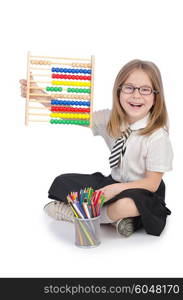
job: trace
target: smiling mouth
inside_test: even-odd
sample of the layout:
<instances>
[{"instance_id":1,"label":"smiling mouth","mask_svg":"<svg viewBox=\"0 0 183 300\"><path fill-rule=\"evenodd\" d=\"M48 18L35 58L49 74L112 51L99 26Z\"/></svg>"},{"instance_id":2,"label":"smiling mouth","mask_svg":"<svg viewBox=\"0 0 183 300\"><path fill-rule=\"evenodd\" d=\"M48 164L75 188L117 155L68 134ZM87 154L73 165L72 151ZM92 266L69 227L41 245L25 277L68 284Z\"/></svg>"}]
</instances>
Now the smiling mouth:
<instances>
[{"instance_id":1,"label":"smiling mouth","mask_svg":"<svg viewBox=\"0 0 183 300\"><path fill-rule=\"evenodd\" d=\"M143 106L143 104L136 104L130 103L128 104L132 107L138 107L136 108L140 107L139 108Z\"/></svg>"}]
</instances>

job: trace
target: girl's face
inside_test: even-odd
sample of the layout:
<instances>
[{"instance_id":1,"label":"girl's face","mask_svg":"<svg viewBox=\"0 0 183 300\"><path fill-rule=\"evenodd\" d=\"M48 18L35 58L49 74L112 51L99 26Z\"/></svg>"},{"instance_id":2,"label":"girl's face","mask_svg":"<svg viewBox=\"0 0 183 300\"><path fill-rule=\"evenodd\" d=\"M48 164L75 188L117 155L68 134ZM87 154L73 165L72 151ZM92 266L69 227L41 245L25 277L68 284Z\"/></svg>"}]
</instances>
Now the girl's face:
<instances>
[{"instance_id":1,"label":"girl's face","mask_svg":"<svg viewBox=\"0 0 183 300\"><path fill-rule=\"evenodd\" d=\"M120 96L120 103L126 113L129 124L133 123L145 117L146 116L153 105L155 100L154 93L152 93L149 95L142 95L139 90L135 89L133 93L129 94L124 92L121 89ZM153 91L153 87L151 82L148 76L144 71L140 70L136 69L138 70L134 70L124 83L126 85L137 87L144 87L143 91L147 91L146 87L150 87ZM131 90L131 89L132 88L127 86L127 92Z\"/></svg>"}]
</instances>

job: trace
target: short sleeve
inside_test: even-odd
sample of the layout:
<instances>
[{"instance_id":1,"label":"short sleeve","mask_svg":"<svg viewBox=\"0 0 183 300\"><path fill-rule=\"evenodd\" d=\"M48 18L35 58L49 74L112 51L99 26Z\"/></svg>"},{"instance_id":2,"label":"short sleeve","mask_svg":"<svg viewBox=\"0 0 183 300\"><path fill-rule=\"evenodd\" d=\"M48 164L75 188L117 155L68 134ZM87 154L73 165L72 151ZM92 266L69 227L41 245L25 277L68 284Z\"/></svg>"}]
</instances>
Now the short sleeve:
<instances>
[{"instance_id":1,"label":"short sleeve","mask_svg":"<svg viewBox=\"0 0 183 300\"><path fill-rule=\"evenodd\" d=\"M169 171L172 170L173 152L171 143L167 132L164 133L159 136L152 139L148 146L147 156L146 161L146 168L148 171L163 172Z\"/></svg>"},{"instance_id":2,"label":"short sleeve","mask_svg":"<svg viewBox=\"0 0 183 300\"><path fill-rule=\"evenodd\" d=\"M93 114L93 115L92 132L94 136L99 135L103 136L105 134L108 121L109 121L110 114L110 110L108 109L103 109L105 110L95 111Z\"/></svg>"}]
</instances>

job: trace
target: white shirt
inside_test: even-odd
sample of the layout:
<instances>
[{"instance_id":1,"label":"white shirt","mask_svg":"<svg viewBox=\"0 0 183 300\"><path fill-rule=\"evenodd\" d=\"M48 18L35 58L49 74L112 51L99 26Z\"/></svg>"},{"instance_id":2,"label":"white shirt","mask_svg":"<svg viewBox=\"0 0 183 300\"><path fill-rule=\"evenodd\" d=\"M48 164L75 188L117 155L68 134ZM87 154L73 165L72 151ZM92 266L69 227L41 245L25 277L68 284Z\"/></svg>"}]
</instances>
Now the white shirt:
<instances>
[{"instance_id":1,"label":"white shirt","mask_svg":"<svg viewBox=\"0 0 183 300\"><path fill-rule=\"evenodd\" d=\"M139 130L146 127L148 122L149 114L142 119L137 121L130 125L130 128L133 130L126 143L126 149L125 153L123 157L121 157L121 162L119 166L111 170L111 175L114 180L121 182L126 182L138 180L144 178L146 171L164 172L172 170L172 166L173 154L171 143L169 137L168 132L163 128L158 129L149 136L141 135L137 134ZM95 136L99 135L103 137L111 153L112 149L116 140L110 136L107 132L107 124L110 116L110 112L109 108L104 110L94 112L93 117L93 126L92 131Z\"/></svg>"}]
</instances>

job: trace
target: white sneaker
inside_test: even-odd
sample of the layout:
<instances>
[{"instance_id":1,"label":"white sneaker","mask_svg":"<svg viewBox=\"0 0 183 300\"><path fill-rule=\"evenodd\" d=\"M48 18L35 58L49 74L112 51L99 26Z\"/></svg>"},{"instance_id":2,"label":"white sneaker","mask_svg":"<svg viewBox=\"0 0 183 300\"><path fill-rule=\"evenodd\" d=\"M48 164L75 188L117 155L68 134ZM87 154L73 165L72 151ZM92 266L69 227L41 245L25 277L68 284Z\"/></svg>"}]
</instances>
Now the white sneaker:
<instances>
[{"instance_id":1,"label":"white sneaker","mask_svg":"<svg viewBox=\"0 0 183 300\"><path fill-rule=\"evenodd\" d=\"M52 201L50 202L44 206L44 210L47 215L56 220L62 221L61 220L73 223L74 221L74 215L69 205L63 202L59 201Z\"/></svg>"}]
</instances>

